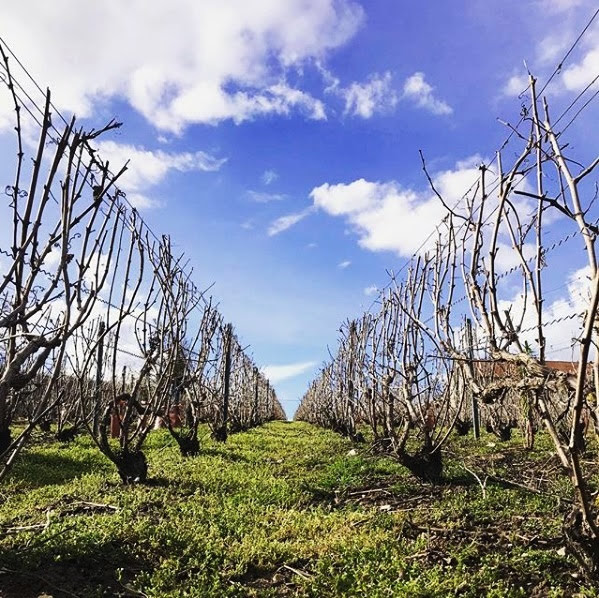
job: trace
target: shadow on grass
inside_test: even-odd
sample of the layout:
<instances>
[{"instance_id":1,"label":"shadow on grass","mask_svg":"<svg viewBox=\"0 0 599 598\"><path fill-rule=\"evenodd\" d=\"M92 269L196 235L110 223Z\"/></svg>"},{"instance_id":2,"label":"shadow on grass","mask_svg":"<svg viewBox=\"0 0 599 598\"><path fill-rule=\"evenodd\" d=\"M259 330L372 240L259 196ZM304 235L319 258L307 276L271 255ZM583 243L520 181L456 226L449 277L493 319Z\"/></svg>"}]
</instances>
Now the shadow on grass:
<instances>
[{"instance_id":1,"label":"shadow on grass","mask_svg":"<svg viewBox=\"0 0 599 598\"><path fill-rule=\"evenodd\" d=\"M55 560L57 549L45 546L26 554L9 551L0 551L0 597L5 598L36 598L47 595L55 598L93 596L126 596L141 595L130 590L131 586L138 574L153 568L148 561L139 556L134 556L125 549L125 545L114 541L96 544L84 553L70 550L66 542L58 549L60 553L74 555L59 561Z\"/></svg>"},{"instance_id":2,"label":"shadow on grass","mask_svg":"<svg viewBox=\"0 0 599 598\"><path fill-rule=\"evenodd\" d=\"M311 507L318 506L331 507L335 506L337 497L335 491L317 486L304 482L301 485L301 490L306 496L304 507Z\"/></svg>"},{"instance_id":3,"label":"shadow on grass","mask_svg":"<svg viewBox=\"0 0 599 598\"><path fill-rule=\"evenodd\" d=\"M153 476L149 475L151 476L143 483L144 486L151 487L163 488L172 487L176 485L176 480L170 479L163 476Z\"/></svg>"},{"instance_id":4,"label":"shadow on grass","mask_svg":"<svg viewBox=\"0 0 599 598\"><path fill-rule=\"evenodd\" d=\"M225 460L233 462L239 462L248 463L252 461L244 456L240 454L231 452L230 450L225 448L224 450L217 448L208 447L201 450L199 456L219 457Z\"/></svg>"},{"instance_id":5,"label":"shadow on grass","mask_svg":"<svg viewBox=\"0 0 599 598\"><path fill-rule=\"evenodd\" d=\"M11 478L21 481L33 488L49 485L57 485L66 483L87 473L97 473L110 474L112 470L112 465L97 458L75 458L67 454L29 452L22 455L11 473Z\"/></svg>"},{"instance_id":6,"label":"shadow on grass","mask_svg":"<svg viewBox=\"0 0 599 598\"><path fill-rule=\"evenodd\" d=\"M471 476L452 473L452 475L441 479L436 483L425 482L415 477L373 476L350 485L341 483L336 487L328 485L325 487L302 482L301 489L305 496L305 504L309 507L320 506L329 509L340 509L359 506L365 508L378 507L385 504L390 508L397 508L410 507L416 504L434 506L445 494L454 490L475 488L479 486L478 482Z\"/></svg>"},{"instance_id":7,"label":"shadow on grass","mask_svg":"<svg viewBox=\"0 0 599 598\"><path fill-rule=\"evenodd\" d=\"M479 486L479 483L476 479L471 473L465 472L451 472L444 476L440 481L438 485L448 487L460 487L469 488L475 486Z\"/></svg>"}]
</instances>

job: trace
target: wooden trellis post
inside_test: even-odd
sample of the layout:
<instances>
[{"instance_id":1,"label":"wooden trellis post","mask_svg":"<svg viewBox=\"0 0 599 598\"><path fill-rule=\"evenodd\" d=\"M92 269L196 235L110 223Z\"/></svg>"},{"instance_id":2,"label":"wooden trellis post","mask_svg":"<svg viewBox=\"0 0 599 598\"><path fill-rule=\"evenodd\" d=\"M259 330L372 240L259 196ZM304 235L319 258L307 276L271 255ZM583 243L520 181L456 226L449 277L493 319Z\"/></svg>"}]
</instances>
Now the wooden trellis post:
<instances>
[{"instance_id":1,"label":"wooden trellis post","mask_svg":"<svg viewBox=\"0 0 599 598\"><path fill-rule=\"evenodd\" d=\"M474 348L472 328L472 322L468 317L466 320L466 337L468 348L469 364L473 378L474 380L476 376L476 372L474 366ZM480 423L478 401L475 393L472 390L471 395L471 407L473 426L473 430L475 439L480 439Z\"/></svg>"},{"instance_id":2,"label":"wooden trellis post","mask_svg":"<svg viewBox=\"0 0 599 598\"><path fill-rule=\"evenodd\" d=\"M95 394L94 403L93 430L95 436L98 432L99 422L101 403L100 401L101 393L103 364L104 344L104 337L106 326L104 321L100 321L98 331L97 363L94 396Z\"/></svg>"},{"instance_id":3,"label":"wooden trellis post","mask_svg":"<svg viewBox=\"0 0 599 598\"><path fill-rule=\"evenodd\" d=\"M225 359L224 380L223 401L221 417L220 428L218 432L217 439L222 441L226 441L227 437L228 415L229 411L230 387L231 363L232 336L232 326L230 323L225 326Z\"/></svg>"},{"instance_id":4,"label":"wooden trellis post","mask_svg":"<svg viewBox=\"0 0 599 598\"><path fill-rule=\"evenodd\" d=\"M254 397L252 419L252 424L255 425L258 420L258 411L259 407L258 403L259 393L259 381L258 368L254 366L253 370L254 376Z\"/></svg>"}]
</instances>

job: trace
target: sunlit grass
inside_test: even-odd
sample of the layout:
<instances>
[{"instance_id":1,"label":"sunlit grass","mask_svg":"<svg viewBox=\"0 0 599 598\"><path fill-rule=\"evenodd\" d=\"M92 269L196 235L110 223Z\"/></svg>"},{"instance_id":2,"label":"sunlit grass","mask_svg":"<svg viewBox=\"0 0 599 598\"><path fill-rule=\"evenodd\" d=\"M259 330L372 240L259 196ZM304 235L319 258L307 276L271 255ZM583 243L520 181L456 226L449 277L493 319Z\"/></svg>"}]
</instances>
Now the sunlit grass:
<instances>
[{"instance_id":1,"label":"sunlit grass","mask_svg":"<svg viewBox=\"0 0 599 598\"><path fill-rule=\"evenodd\" d=\"M4 530L40 524L46 526L3 535L0 544L0 568L10 572L0 575L2 596L63 595L58 588L79 596L119 596L141 592L148 596L464 596L563 596L578 591L580 596L597 596L596 590L581 587L573 561L559 552L563 505L555 497L568 489L562 481L548 482L542 495L487 479L484 490L464 466L480 473L492 470L498 479L512 479L514 459L531 467L552 458L543 439L532 454L521 449L518 439L503 445L486 436L473 451L473 440L454 439L446 452L446 482L436 487L418 482L392 459L370 455L365 444L355 447L337 435L300 423L277 422L232 437L225 446L205 438L201 455L185 460L164 430L152 433L147 446L151 484L123 488L112 465L85 436L65 447L57 443L36 444L24 454L12 475L0 489L0 524Z\"/></svg>"}]
</instances>

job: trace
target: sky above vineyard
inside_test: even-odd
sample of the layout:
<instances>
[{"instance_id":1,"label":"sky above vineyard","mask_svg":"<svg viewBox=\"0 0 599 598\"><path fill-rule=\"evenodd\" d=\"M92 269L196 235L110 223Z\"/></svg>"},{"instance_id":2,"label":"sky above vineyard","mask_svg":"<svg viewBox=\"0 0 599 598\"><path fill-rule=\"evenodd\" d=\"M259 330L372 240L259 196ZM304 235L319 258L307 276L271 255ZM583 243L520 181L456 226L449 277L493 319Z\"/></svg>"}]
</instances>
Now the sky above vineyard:
<instances>
[{"instance_id":1,"label":"sky above vineyard","mask_svg":"<svg viewBox=\"0 0 599 598\"><path fill-rule=\"evenodd\" d=\"M51 86L55 105L98 126L114 116L125 125L99 145L112 164L132 160L121 186L156 234L170 234L176 249L188 255L199 287L210 286L224 314L274 382L287 413L292 414L306 385L335 343L341 320L366 310L388 279L387 270L398 270L420 246L444 213L427 186L418 150L422 150L439 189L448 200L460 197L476 178L478 164L492 156L510 131L496 119L517 122L527 82L523 59L544 84L597 8L593 0L509 0L491 4L486 0L370 1L338 0L107 0L92 3L70 0L5 2L0 9L0 34L42 87ZM566 106L599 72L599 27L594 22L546 90L553 107ZM548 286L557 290L547 301L556 318L573 310L583 256L577 246L575 255L554 272ZM595 147L586 140L590 130L596 138L599 111L591 104L569 128L568 136L580 159L588 158ZM13 152L9 98L0 96L0 150ZM549 338L549 349L567 344L569 330L556 325ZM10 183L10 172L5 162L0 173Z\"/></svg>"}]
</instances>

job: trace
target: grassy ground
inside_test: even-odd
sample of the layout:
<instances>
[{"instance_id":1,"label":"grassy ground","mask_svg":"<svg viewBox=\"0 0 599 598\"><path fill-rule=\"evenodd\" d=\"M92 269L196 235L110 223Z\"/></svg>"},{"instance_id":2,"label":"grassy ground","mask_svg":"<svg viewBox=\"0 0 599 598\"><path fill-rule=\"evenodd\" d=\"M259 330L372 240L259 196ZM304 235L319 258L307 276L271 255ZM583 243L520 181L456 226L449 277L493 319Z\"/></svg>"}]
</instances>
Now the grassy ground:
<instances>
[{"instance_id":1,"label":"grassy ground","mask_svg":"<svg viewBox=\"0 0 599 598\"><path fill-rule=\"evenodd\" d=\"M167 434L158 431L150 437L147 452L152 480L150 486L122 487L112 467L84 437L68 447L55 443L38 443L25 454L12 475L0 489L0 597L61 596L215 596L356 596L365 597L412 596L599 596L578 578L574 562L562 551L561 518L569 507L560 497L570 496L566 484L554 478L558 466L545 446L526 454L516 442L501 444L486 436L472 456L472 441L454 440L445 455L447 482L436 487L417 482L392 460L370 456L365 447L356 447L332 433L303 424L278 422L232 437L224 447L206 439L201 457L182 459Z\"/></svg>"}]
</instances>

